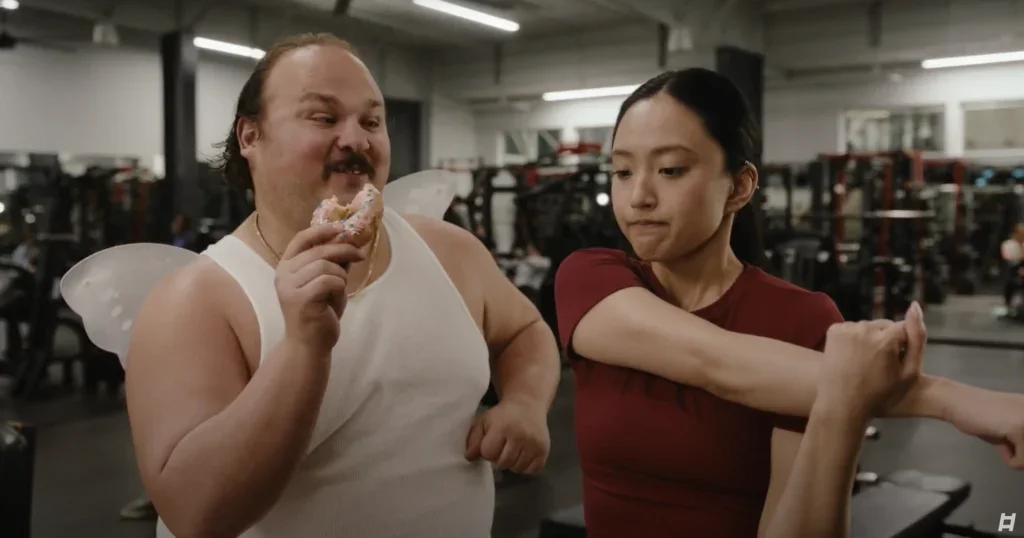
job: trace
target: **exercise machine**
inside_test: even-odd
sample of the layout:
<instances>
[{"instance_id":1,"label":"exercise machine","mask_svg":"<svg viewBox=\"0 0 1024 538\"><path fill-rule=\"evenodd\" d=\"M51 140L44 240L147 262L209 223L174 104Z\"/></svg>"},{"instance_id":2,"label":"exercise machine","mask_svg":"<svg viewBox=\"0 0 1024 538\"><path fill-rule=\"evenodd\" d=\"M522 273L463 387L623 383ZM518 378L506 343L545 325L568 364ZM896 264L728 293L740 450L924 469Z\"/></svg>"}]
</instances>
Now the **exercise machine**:
<instances>
[{"instance_id":1,"label":"exercise machine","mask_svg":"<svg viewBox=\"0 0 1024 538\"><path fill-rule=\"evenodd\" d=\"M969 173L967 162L957 159L929 159L924 161L924 178L926 187L922 191L922 196L931 200L932 206L936 213L934 247L936 254L936 267L926 267L929 273L940 273L945 281L956 294L971 295L976 291L978 280L976 269L979 255L968 241L971 234L971 227L974 220L973 210L973 191L965 181Z\"/></svg>"},{"instance_id":2,"label":"exercise machine","mask_svg":"<svg viewBox=\"0 0 1024 538\"><path fill-rule=\"evenodd\" d=\"M63 367L63 393L74 388L74 363L82 364L84 389L88 393L95 393L101 380L113 393L119 389L124 377L116 358L97 349L88 338L80 320L68 309L55 291L57 280L83 255L78 248L79 243L75 228L76 219L84 214L76 205L78 191L74 184L76 179L64 173L57 165L49 170L41 180L22 187L25 191L21 197L26 206L19 209L24 221L33 224L33 229L24 231L34 237L38 254L34 268L23 267L8 262L3 265L4 272L14 275L7 282L4 298L11 301L7 307L20 309L19 315L11 315L12 321L26 321L29 329L24 348L8 350L5 368L15 379L14 394L27 400L54 394L42 390L51 364L60 363ZM73 350L60 349L57 343L74 342ZM58 332L68 333L72 338L57 338Z\"/></svg>"},{"instance_id":3,"label":"exercise machine","mask_svg":"<svg viewBox=\"0 0 1024 538\"><path fill-rule=\"evenodd\" d=\"M970 232L969 241L972 247L978 254L978 272L982 282L991 282L1001 279L1003 272L1003 264L1000 252L1000 243L1008 237L1014 225L1022 220L1022 206L1024 191L1024 185L1018 184L1024 177L1014 168L977 167L970 170L969 176L972 180L970 187L974 228Z\"/></svg>"},{"instance_id":4,"label":"exercise machine","mask_svg":"<svg viewBox=\"0 0 1024 538\"><path fill-rule=\"evenodd\" d=\"M0 525L0 534L6 538L31 538L32 505L36 446L36 429L31 425L11 420L0 420L0 478Z\"/></svg>"},{"instance_id":5,"label":"exercise machine","mask_svg":"<svg viewBox=\"0 0 1024 538\"><path fill-rule=\"evenodd\" d=\"M828 202L829 235L832 239L828 256L835 265L834 271L837 276L831 289L827 290L847 320L895 318L905 310L913 300L921 300L922 264L921 242L927 235L928 221L934 218L934 212L920 207L915 193L922 180L923 167L919 155L903 152L891 152L875 154L822 155L826 184L831 185Z\"/></svg>"}]
</instances>

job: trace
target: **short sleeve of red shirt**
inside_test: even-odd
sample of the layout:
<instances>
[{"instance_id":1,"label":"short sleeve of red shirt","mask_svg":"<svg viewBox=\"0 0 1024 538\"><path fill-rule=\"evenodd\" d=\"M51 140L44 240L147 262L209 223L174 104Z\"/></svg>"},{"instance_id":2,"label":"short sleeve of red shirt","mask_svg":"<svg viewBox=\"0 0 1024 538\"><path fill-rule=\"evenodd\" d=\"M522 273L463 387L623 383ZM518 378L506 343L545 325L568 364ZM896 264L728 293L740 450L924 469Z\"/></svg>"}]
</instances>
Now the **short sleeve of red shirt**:
<instances>
[{"instance_id":1,"label":"short sleeve of red shirt","mask_svg":"<svg viewBox=\"0 0 1024 538\"><path fill-rule=\"evenodd\" d=\"M825 294L820 293L808 293L801 298L800 304L792 310L797 324L796 337L791 343L819 351L823 351L827 332L830 326L845 321L832 299ZM806 417L798 417L777 415L773 425L778 428L801 433L805 431L807 422Z\"/></svg>"},{"instance_id":2,"label":"short sleeve of red shirt","mask_svg":"<svg viewBox=\"0 0 1024 538\"><path fill-rule=\"evenodd\" d=\"M577 251L569 255L560 265L556 273L554 292L557 315L558 330L562 347L570 357L576 358L571 349L572 336L579 322L594 306L607 297L620 290L632 287L646 287L640 271L624 252L612 249L592 248Z\"/></svg>"}]
</instances>

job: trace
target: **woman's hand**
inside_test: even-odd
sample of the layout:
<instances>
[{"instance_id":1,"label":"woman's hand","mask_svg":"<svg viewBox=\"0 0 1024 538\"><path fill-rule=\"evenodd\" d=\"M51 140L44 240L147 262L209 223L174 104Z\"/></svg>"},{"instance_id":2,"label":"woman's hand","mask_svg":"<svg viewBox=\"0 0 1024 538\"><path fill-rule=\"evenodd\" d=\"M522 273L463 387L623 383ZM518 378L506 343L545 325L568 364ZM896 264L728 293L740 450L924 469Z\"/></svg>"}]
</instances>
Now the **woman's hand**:
<instances>
[{"instance_id":1,"label":"woman's hand","mask_svg":"<svg viewBox=\"0 0 1024 538\"><path fill-rule=\"evenodd\" d=\"M821 374L819 380L818 399L848 410L867 420L883 413L902 399L916 382L920 374L926 334L920 308L915 302L908 311L906 320L901 322L881 320L833 325L828 331Z\"/></svg>"}]
</instances>

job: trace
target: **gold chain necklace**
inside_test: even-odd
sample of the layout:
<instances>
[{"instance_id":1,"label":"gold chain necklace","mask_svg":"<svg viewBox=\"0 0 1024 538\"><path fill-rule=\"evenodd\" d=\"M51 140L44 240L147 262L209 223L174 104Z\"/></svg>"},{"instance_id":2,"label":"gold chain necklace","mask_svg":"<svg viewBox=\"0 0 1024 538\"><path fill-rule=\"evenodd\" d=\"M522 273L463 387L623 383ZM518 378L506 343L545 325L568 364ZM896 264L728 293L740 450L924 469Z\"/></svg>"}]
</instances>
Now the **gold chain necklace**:
<instances>
[{"instance_id":1,"label":"gold chain necklace","mask_svg":"<svg viewBox=\"0 0 1024 538\"><path fill-rule=\"evenodd\" d=\"M375 259L380 237L380 226L378 225L369 254L369 264L367 272L361 284L357 290L347 295L347 298L352 298L366 288L373 273ZM264 237L260 228L258 212L256 212L254 218L254 225L257 236L276 264L280 262L280 256L269 244Z\"/></svg>"}]
</instances>

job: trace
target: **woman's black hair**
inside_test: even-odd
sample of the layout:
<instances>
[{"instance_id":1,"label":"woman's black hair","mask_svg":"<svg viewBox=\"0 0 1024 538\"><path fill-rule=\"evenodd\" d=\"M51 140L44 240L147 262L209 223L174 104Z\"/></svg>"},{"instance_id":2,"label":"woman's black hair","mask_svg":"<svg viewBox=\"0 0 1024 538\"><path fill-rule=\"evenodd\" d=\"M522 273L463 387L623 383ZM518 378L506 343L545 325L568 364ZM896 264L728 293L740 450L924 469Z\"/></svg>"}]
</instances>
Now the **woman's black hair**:
<instances>
[{"instance_id":1,"label":"woman's black hair","mask_svg":"<svg viewBox=\"0 0 1024 538\"><path fill-rule=\"evenodd\" d=\"M614 127L613 140L624 115L637 102L649 99L660 93L665 93L697 114L702 120L709 134L723 148L726 171L737 175L747 163L757 167L760 161L761 144L760 127L741 91L730 81L719 73L701 68L689 68L681 70L666 72L654 77L639 87L623 102ZM737 257L748 264L764 268L765 260L761 226L762 219L759 196L756 190L749 203L736 213L730 238L730 246Z\"/></svg>"}]
</instances>

